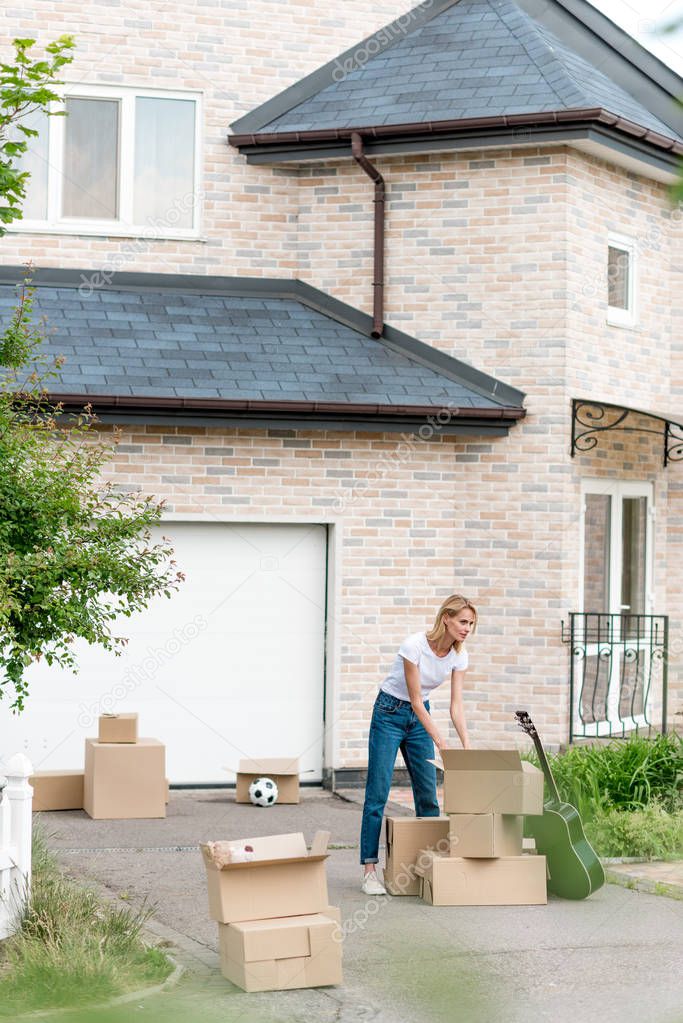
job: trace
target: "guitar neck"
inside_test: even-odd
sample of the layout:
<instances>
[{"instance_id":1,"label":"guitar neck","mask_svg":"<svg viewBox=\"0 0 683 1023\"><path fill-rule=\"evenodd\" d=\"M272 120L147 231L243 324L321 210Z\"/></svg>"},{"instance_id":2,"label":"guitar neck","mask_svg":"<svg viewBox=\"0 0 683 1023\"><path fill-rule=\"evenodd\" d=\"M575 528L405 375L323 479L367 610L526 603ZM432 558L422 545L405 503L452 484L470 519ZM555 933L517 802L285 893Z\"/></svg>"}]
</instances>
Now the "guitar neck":
<instances>
[{"instance_id":1,"label":"guitar neck","mask_svg":"<svg viewBox=\"0 0 683 1023\"><path fill-rule=\"evenodd\" d=\"M534 728L532 733L532 737L545 778L551 793L552 801L558 805L561 801L560 796L548 762L547 757L542 745L540 738Z\"/></svg>"}]
</instances>

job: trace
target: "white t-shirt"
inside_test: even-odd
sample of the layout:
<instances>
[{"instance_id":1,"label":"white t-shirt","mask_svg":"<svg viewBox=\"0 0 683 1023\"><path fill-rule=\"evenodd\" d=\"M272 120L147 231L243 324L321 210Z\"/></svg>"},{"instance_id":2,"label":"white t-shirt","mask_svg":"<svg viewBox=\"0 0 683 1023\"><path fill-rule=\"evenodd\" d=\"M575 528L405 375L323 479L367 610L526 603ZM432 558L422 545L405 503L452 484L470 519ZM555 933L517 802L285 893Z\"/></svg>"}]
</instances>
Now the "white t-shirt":
<instances>
[{"instance_id":1,"label":"white t-shirt","mask_svg":"<svg viewBox=\"0 0 683 1023\"><path fill-rule=\"evenodd\" d=\"M452 648L446 656L439 657L431 650L425 632L418 632L406 638L401 644L388 674L380 686L381 690L402 700L409 700L404 668L404 659L418 666L420 674L422 699L427 700L431 691L448 679L452 670L465 670L468 665L468 654L464 648L458 653Z\"/></svg>"}]
</instances>

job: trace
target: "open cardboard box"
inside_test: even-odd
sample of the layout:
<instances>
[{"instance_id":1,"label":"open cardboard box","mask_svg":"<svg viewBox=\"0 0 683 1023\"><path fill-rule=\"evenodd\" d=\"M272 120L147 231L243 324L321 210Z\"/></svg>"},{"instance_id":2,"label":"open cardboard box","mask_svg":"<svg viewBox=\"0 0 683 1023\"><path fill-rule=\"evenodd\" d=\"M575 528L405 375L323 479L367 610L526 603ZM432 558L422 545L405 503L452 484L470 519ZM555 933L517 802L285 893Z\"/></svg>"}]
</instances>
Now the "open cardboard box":
<instances>
[{"instance_id":1,"label":"open cardboard box","mask_svg":"<svg viewBox=\"0 0 683 1023\"><path fill-rule=\"evenodd\" d=\"M244 839L238 844L251 845L256 859L243 863L229 863L217 868L206 843L200 846L207 874L209 913L212 919L224 924L321 913L329 904L326 871L327 847L329 832L316 832L309 854L302 833Z\"/></svg>"},{"instance_id":2,"label":"open cardboard box","mask_svg":"<svg viewBox=\"0 0 683 1023\"><path fill-rule=\"evenodd\" d=\"M444 771L443 794L444 814L486 814L491 813L521 815L543 815L543 772L521 758L518 750L479 750L441 749L442 762L436 759L429 761Z\"/></svg>"},{"instance_id":3,"label":"open cardboard box","mask_svg":"<svg viewBox=\"0 0 683 1023\"><path fill-rule=\"evenodd\" d=\"M519 856L523 853L523 817L519 815L489 813L487 814L450 814L449 834L450 856L480 858Z\"/></svg>"},{"instance_id":4,"label":"open cardboard box","mask_svg":"<svg viewBox=\"0 0 683 1023\"><path fill-rule=\"evenodd\" d=\"M390 894L396 896L420 895L420 880L415 871L415 862L421 849L435 848L448 851L449 817L408 818L404 817L387 817L385 824L385 838L386 860L383 875L384 884Z\"/></svg>"},{"instance_id":5,"label":"open cardboard box","mask_svg":"<svg viewBox=\"0 0 683 1023\"><path fill-rule=\"evenodd\" d=\"M236 776L236 803L250 803L249 788L252 782L258 778L265 777L271 778L276 784L278 788L278 803L289 804L298 804L300 800L299 773L299 758L279 758L240 759Z\"/></svg>"},{"instance_id":6,"label":"open cardboard box","mask_svg":"<svg viewBox=\"0 0 683 1023\"><path fill-rule=\"evenodd\" d=\"M338 984L342 982L342 946L338 931L340 915L338 908L330 907L323 913L219 925L219 947L222 975L246 991L278 990Z\"/></svg>"},{"instance_id":7,"label":"open cardboard box","mask_svg":"<svg viewBox=\"0 0 683 1023\"><path fill-rule=\"evenodd\" d=\"M435 906L524 905L547 904L547 872L545 856L527 855L481 859L443 856L434 851L424 850L420 854L416 868L421 877L421 894L424 901Z\"/></svg>"}]
</instances>

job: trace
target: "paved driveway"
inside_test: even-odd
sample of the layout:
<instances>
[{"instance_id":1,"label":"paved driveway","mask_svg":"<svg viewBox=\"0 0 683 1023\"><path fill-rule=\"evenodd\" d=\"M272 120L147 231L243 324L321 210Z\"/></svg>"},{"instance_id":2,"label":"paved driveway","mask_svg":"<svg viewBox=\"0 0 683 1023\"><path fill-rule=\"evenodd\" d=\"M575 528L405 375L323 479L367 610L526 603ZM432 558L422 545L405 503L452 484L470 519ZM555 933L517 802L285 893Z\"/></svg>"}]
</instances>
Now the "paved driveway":
<instances>
[{"instance_id":1,"label":"paved driveway","mask_svg":"<svg viewBox=\"0 0 683 1023\"><path fill-rule=\"evenodd\" d=\"M134 1018L155 1023L238 1023L313 1020L322 1023L427 1023L449 1021L519 1023L538 1020L556 1023L626 1023L683 1023L683 902L609 885L584 903L552 899L546 907L429 907L416 898L367 899L359 890L358 842L360 806L319 790L306 789L300 806L263 809L234 804L234 796L224 791L173 792L166 821L93 822L81 811L41 814L43 825L68 872L136 902L146 898L155 904L154 930L177 945L190 972L174 991L117 1011L72 1015L73 1023L125 1023ZM344 943L344 985L337 988L246 995L222 978L218 971L216 926L207 915L204 870L196 846L199 841L303 830L309 841L318 827L332 832L328 871L331 902L340 906L349 932Z\"/></svg>"}]
</instances>

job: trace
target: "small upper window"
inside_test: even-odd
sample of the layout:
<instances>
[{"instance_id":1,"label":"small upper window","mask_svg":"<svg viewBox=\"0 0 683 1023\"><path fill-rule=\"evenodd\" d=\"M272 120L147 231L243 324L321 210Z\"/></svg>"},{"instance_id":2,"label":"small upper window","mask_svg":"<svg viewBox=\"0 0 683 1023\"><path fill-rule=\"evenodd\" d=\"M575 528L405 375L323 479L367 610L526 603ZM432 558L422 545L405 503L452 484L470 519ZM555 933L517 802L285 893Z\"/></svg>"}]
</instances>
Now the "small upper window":
<instances>
[{"instance_id":1,"label":"small upper window","mask_svg":"<svg viewBox=\"0 0 683 1023\"><path fill-rule=\"evenodd\" d=\"M631 240L611 235L608 242L607 269L607 290L608 312L607 319L610 324L622 326L633 326L636 320L635 295L636 254L634 244Z\"/></svg>"},{"instance_id":2,"label":"small upper window","mask_svg":"<svg viewBox=\"0 0 683 1023\"><path fill-rule=\"evenodd\" d=\"M198 237L199 118L198 95L108 87L66 85L63 118L35 115L29 126L39 129L39 136L32 139L20 165L30 173L22 220L12 225L12 229L66 233L128 235L147 237Z\"/></svg>"}]
</instances>

